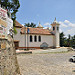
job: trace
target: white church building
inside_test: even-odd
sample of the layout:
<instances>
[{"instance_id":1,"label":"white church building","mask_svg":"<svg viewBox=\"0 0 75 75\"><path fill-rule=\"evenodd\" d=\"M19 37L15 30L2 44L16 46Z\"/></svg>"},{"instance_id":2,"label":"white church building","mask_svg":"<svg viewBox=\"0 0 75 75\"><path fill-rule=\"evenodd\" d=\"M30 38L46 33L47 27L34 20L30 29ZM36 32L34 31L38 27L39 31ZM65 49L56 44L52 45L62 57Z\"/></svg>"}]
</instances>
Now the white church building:
<instances>
[{"instance_id":1,"label":"white church building","mask_svg":"<svg viewBox=\"0 0 75 75\"><path fill-rule=\"evenodd\" d=\"M51 25L52 28L50 29L43 29L43 26L39 23L38 27L34 28L30 27L25 27L21 25L21 24L16 21L16 25L15 25L17 32L17 34L14 34L14 40L15 46L18 50L19 47L19 49L26 48L35 48L39 49L44 47L49 48L55 48L53 47L58 48L60 47L60 42L59 38L60 40L59 35L59 26L60 24L56 21L56 17L54 21Z\"/></svg>"}]
</instances>

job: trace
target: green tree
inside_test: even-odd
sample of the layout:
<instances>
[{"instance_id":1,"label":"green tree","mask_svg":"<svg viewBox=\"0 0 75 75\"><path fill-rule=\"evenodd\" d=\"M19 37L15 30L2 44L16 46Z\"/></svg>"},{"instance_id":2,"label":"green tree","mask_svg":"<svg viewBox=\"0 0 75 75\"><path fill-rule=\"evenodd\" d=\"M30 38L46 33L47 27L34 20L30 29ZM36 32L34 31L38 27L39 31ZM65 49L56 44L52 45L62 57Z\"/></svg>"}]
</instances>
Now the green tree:
<instances>
[{"instance_id":1,"label":"green tree","mask_svg":"<svg viewBox=\"0 0 75 75\"><path fill-rule=\"evenodd\" d=\"M72 42L72 47L75 48L75 34L72 38L71 44Z\"/></svg>"},{"instance_id":2,"label":"green tree","mask_svg":"<svg viewBox=\"0 0 75 75\"><path fill-rule=\"evenodd\" d=\"M11 16L13 20L13 22L16 18L16 13L18 10L20 6L19 0L0 0L1 7L2 6L4 6L7 10L11 12Z\"/></svg>"},{"instance_id":3,"label":"green tree","mask_svg":"<svg viewBox=\"0 0 75 75\"><path fill-rule=\"evenodd\" d=\"M61 33L60 34L60 45L61 47L64 46L64 40L65 40L64 36L65 36L63 32Z\"/></svg>"},{"instance_id":4,"label":"green tree","mask_svg":"<svg viewBox=\"0 0 75 75\"><path fill-rule=\"evenodd\" d=\"M67 47L71 47L75 48L75 35L73 36L72 37L69 33L68 38L66 37L65 36L63 32L61 33L60 34L60 46L62 47L63 46Z\"/></svg>"},{"instance_id":5,"label":"green tree","mask_svg":"<svg viewBox=\"0 0 75 75\"><path fill-rule=\"evenodd\" d=\"M70 47L71 47L71 35L69 33L67 41L67 46Z\"/></svg>"},{"instance_id":6,"label":"green tree","mask_svg":"<svg viewBox=\"0 0 75 75\"><path fill-rule=\"evenodd\" d=\"M64 47L68 47L67 40L67 38L65 36L64 43Z\"/></svg>"},{"instance_id":7,"label":"green tree","mask_svg":"<svg viewBox=\"0 0 75 75\"><path fill-rule=\"evenodd\" d=\"M15 26L16 12L17 13L20 6L19 0L0 0L0 3L2 7L4 6L8 11L8 16L9 14L9 10L11 13L11 17L13 21L13 26ZM17 32L15 27L14 28L14 32L16 35Z\"/></svg>"},{"instance_id":8,"label":"green tree","mask_svg":"<svg viewBox=\"0 0 75 75\"><path fill-rule=\"evenodd\" d=\"M31 27L36 28L36 24L35 24L31 22L32 23L25 23L26 28L27 27Z\"/></svg>"}]
</instances>

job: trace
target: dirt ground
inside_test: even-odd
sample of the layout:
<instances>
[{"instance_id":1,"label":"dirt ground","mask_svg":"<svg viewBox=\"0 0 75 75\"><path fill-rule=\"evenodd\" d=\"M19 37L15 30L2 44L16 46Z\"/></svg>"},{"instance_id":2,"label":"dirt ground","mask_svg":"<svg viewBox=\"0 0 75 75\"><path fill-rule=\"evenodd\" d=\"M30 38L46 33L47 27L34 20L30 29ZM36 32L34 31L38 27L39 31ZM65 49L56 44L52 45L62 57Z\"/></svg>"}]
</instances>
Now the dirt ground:
<instances>
[{"instance_id":1,"label":"dirt ground","mask_svg":"<svg viewBox=\"0 0 75 75\"><path fill-rule=\"evenodd\" d=\"M18 61L22 75L75 75L75 71L74 73L75 67L75 63L69 62L69 58L73 55L75 54L75 52L69 52L67 53L56 53L42 54L23 54L17 55Z\"/></svg>"}]
</instances>

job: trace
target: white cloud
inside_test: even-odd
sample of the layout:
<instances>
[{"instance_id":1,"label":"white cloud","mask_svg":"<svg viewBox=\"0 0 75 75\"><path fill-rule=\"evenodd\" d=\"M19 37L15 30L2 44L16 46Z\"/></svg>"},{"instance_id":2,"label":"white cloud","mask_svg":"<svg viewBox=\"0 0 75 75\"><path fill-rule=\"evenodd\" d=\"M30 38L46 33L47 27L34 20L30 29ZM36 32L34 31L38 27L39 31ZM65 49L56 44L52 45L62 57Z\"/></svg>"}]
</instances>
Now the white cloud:
<instances>
[{"instance_id":1,"label":"white cloud","mask_svg":"<svg viewBox=\"0 0 75 75\"><path fill-rule=\"evenodd\" d=\"M43 24L47 26L51 24L47 22L48 23Z\"/></svg>"},{"instance_id":2,"label":"white cloud","mask_svg":"<svg viewBox=\"0 0 75 75\"><path fill-rule=\"evenodd\" d=\"M59 22L61 27L75 27L75 24L74 24L67 20L63 21L65 22L60 22L62 21Z\"/></svg>"},{"instance_id":3,"label":"white cloud","mask_svg":"<svg viewBox=\"0 0 75 75\"><path fill-rule=\"evenodd\" d=\"M64 23L65 23L69 26L71 27L75 27L75 24L74 24L67 20L65 20Z\"/></svg>"},{"instance_id":4,"label":"white cloud","mask_svg":"<svg viewBox=\"0 0 75 75\"><path fill-rule=\"evenodd\" d=\"M42 29L47 29L49 27L45 27Z\"/></svg>"},{"instance_id":5,"label":"white cloud","mask_svg":"<svg viewBox=\"0 0 75 75\"><path fill-rule=\"evenodd\" d=\"M59 29L60 33L63 32L62 29Z\"/></svg>"},{"instance_id":6,"label":"white cloud","mask_svg":"<svg viewBox=\"0 0 75 75\"><path fill-rule=\"evenodd\" d=\"M64 23L68 23L67 24L71 22L67 20L65 20Z\"/></svg>"},{"instance_id":7,"label":"white cloud","mask_svg":"<svg viewBox=\"0 0 75 75\"><path fill-rule=\"evenodd\" d=\"M71 21L66 20L63 22L60 21L59 24L60 22L60 31L61 33L63 31L67 37L68 34L73 35L75 35L75 24L70 22Z\"/></svg>"},{"instance_id":8,"label":"white cloud","mask_svg":"<svg viewBox=\"0 0 75 75\"><path fill-rule=\"evenodd\" d=\"M61 27L69 27L65 24L63 23L65 22L60 22L62 21L59 22Z\"/></svg>"},{"instance_id":9,"label":"white cloud","mask_svg":"<svg viewBox=\"0 0 75 75\"><path fill-rule=\"evenodd\" d=\"M75 24L71 23L69 23L70 28L71 27L75 27Z\"/></svg>"},{"instance_id":10,"label":"white cloud","mask_svg":"<svg viewBox=\"0 0 75 75\"><path fill-rule=\"evenodd\" d=\"M68 29L65 33L66 35L70 34L71 35L75 35L75 28L70 28L72 29Z\"/></svg>"}]
</instances>

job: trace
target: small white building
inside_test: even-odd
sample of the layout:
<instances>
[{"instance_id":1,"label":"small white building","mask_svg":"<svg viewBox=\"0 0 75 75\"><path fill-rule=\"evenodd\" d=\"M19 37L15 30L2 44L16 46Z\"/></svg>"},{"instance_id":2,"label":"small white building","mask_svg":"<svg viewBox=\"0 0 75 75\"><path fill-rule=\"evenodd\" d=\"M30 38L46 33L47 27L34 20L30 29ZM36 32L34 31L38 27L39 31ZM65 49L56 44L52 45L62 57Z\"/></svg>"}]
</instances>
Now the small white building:
<instances>
[{"instance_id":1,"label":"small white building","mask_svg":"<svg viewBox=\"0 0 75 75\"><path fill-rule=\"evenodd\" d=\"M51 27L52 30L47 29L43 29L42 24L41 26L40 22L37 28L27 27L22 26L21 24L16 21L16 27L15 25L17 32L17 33L18 34L14 35L14 39L15 47L18 48L39 48L46 47L51 48L56 47L60 47L60 46L59 42L60 44L59 37L59 26L60 24L56 21L56 17L54 21L51 25L52 25L52 29Z\"/></svg>"}]
</instances>

